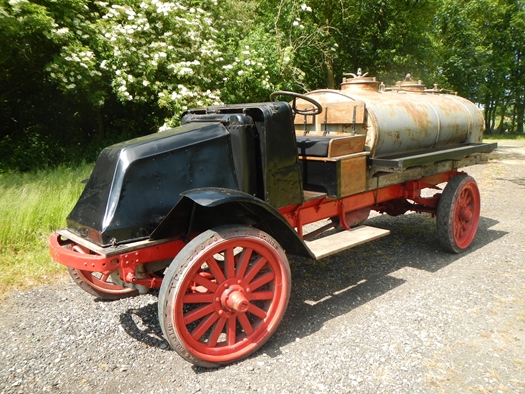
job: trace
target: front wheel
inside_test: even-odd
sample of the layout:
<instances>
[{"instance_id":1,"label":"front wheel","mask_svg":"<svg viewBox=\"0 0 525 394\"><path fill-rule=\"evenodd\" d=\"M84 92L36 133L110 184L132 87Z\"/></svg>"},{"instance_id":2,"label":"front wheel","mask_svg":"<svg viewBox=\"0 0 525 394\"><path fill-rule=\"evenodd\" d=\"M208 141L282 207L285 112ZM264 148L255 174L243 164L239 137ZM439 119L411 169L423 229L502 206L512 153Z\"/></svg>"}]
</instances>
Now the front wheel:
<instances>
[{"instance_id":1,"label":"front wheel","mask_svg":"<svg viewBox=\"0 0 525 394\"><path fill-rule=\"evenodd\" d=\"M159 295L159 321L164 334L173 349L189 362L203 367L215 367L243 359L261 347L275 331L285 313L290 295L291 277L289 265L283 249L271 236L255 228L244 226L223 226L204 232L191 241L176 257L166 272Z\"/></svg>"},{"instance_id":2,"label":"front wheel","mask_svg":"<svg viewBox=\"0 0 525 394\"><path fill-rule=\"evenodd\" d=\"M480 195L479 190L475 181L472 177L463 174L456 176L449 181L439 201L437 208L437 232L439 242L444 249L453 253L459 253L465 250L472 242L477 231L480 215Z\"/></svg>"}]
</instances>

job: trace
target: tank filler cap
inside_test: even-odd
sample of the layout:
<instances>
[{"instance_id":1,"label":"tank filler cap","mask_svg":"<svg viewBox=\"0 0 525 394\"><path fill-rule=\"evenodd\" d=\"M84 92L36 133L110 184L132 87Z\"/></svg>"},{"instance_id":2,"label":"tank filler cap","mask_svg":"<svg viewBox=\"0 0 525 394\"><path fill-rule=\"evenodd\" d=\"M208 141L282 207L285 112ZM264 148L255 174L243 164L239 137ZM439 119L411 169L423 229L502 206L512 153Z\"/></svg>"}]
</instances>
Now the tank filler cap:
<instances>
[{"instance_id":1,"label":"tank filler cap","mask_svg":"<svg viewBox=\"0 0 525 394\"><path fill-rule=\"evenodd\" d=\"M375 77L369 77L367 72L363 74L361 68L358 68L357 73L343 73L343 80L341 84L341 90L369 90L378 91L378 87L379 83Z\"/></svg>"},{"instance_id":2,"label":"tank filler cap","mask_svg":"<svg viewBox=\"0 0 525 394\"><path fill-rule=\"evenodd\" d=\"M426 87L423 85L421 80L415 81L412 78L410 73L408 73L405 77L403 81L399 81L397 82L395 87L392 88L392 90L402 91L415 92L421 92L421 93L425 92Z\"/></svg>"}]
</instances>

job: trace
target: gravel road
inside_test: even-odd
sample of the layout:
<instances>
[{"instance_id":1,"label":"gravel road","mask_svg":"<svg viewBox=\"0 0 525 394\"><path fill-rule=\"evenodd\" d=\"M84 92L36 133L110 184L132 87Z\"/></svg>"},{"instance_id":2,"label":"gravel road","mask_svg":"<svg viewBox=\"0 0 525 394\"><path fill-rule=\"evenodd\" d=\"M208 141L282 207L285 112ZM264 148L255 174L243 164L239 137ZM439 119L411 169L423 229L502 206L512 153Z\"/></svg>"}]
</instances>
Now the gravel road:
<instances>
[{"instance_id":1,"label":"gravel road","mask_svg":"<svg viewBox=\"0 0 525 394\"><path fill-rule=\"evenodd\" d=\"M390 229L391 235L318 262L292 258L292 296L288 310L276 334L255 355L237 364L213 370L197 368L183 361L164 341L158 324L156 293L114 302L97 301L68 280L11 296L0 306L0 393L251 393L525 393L525 141L501 141L489 164L471 167L466 170L478 180L482 197L482 216L477 237L468 252L457 256L445 253L438 248L434 220L427 216L414 214L397 217L379 216L368 220L370 225Z\"/></svg>"}]
</instances>

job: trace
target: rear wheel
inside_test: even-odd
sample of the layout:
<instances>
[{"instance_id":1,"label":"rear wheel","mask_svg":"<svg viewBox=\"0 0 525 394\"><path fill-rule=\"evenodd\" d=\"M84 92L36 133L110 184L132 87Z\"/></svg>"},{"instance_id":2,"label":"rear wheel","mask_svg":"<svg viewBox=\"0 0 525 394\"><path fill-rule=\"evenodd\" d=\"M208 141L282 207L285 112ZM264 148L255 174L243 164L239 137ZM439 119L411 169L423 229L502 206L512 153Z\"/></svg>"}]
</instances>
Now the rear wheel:
<instances>
[{"instance_id":1,"label":"rear wheel","mask_svg":"<svg viewBox=\"0 0 525 394\"><path fill-rule=\"evenodd\" d=\"M480 196L478 187L474 179L467 175L457 175L449 181L439 201L437 208L437 232L439 242L444 249L453 253L459 253L465 250L472 242L476 234L478 226L480 214Z\"/></svg>"},{"instance_id":2,"label":"rear wheel","mask_svg":"<svg viewBox=\"0 0 525 394\"><path fill-rule=\"evenodd\" d=\"M164 334L173 349L189 362L206 367L213 367L234 362L246 357L262 346L277 328L287 307L291 284L290 268L285 253L279 244L267 234L257 229L245 226L225 226L204 232L191 241L176 257L166 272L159 295L159 321Z\"/></svg>"}]
</instances>

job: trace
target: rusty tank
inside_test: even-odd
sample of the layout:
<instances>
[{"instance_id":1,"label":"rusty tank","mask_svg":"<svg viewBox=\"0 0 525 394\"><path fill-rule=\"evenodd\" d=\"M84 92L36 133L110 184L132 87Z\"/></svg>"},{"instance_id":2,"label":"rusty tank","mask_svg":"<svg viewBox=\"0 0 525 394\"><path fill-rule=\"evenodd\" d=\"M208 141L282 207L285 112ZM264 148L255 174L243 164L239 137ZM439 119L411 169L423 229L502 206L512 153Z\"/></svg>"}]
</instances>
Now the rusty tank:
<instances>
[{"instance_id":1,"label":"rusty tank","mask_svg":"<svg viewBox=\"0 0 525 394\"><path fill-rule=\"evenodd\" d=\"M359 72L355 74L345 74L339 90L326 89L313 91L305 94L321 104L324 113L319 116L297 116L295 120L296 131L305 135L335 135L362 134L366 135L365 146L370 153L370 158L377 158L403 154L408 154L464 145L482 143L484 121L482 114L475 104L451 92L441 89L434 85L433 89L428 89L419 81L415 81L408 75L394 86L387 88L375 78ZM309 106L303 100L298 105Z\"/></svg>"}]
</instances>

